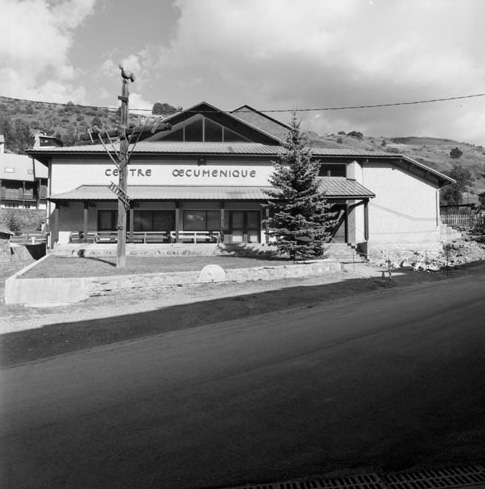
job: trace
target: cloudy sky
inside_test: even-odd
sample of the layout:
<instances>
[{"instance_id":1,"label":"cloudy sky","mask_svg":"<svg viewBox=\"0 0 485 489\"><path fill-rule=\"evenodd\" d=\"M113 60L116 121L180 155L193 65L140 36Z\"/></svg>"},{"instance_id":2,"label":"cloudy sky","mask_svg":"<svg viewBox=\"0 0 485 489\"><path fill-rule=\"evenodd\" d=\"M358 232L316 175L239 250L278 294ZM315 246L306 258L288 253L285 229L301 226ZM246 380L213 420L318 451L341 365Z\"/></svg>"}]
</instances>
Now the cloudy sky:
<instances>
[{"instance_id":1,"label":"cloudy sky","mask_svg":"<svg viewBox=\"0 0 485 489\"><path fill-rule=\"evenodd\" d=\"M103 106L117 106L120 87L119 63L133 71L138 79L131 87L130 108L151 109L156 101L186 108L204 100L224 110L231 110L245 104L261 110L319 109L345 106L387 104L464 96L485 93L485 52L483 48L485 0L103 0L1 0L0 31L0 95L24 99ZM422 135L449 138L485 145L485 96L445 102L370 109L299 112L306 128L323 134L357 130L367 135L386 136ZM269 113L287 123L289 112Z\"/></svg>"}]
</instances>

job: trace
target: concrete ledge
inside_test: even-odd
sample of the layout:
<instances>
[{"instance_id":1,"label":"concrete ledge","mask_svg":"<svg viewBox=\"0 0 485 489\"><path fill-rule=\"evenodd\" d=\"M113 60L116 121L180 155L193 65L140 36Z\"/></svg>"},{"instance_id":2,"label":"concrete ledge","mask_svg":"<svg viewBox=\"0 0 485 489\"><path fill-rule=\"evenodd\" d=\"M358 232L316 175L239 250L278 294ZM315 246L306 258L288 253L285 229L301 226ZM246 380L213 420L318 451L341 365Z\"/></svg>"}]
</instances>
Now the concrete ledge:
<instances>
[{"instance_id":1,"label":"concrete ledge","mask_svg":"<svg viewBox=\"0 0 485 489\"><path fill-rule=\"evenodd\" d=\"M20 277L39 262L32 264L6 280L5 287L5 304L33 304L52 305L78 302L87 299L92 296L105 295L132 288L139 289L153 288L174 285L185 285L203 282L221 282L225 281L238 282L261 280L272 280L284 278L295 278L315 276L341 272L342 268L338 261L331 259L325 259L302 264L294 264L281 266L234 269L224 270L226 274L209 274L198 271L98 277L76 278L42 278L30 279Z\"/></svg>"}]
</instances>

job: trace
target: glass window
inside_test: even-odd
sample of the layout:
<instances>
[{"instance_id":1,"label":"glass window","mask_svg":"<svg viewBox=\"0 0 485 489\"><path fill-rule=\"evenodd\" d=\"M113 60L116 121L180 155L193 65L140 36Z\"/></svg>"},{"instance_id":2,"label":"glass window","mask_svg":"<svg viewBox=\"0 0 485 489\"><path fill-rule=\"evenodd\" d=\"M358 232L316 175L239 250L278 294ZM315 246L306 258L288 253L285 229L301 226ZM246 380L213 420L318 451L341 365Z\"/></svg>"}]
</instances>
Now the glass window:
<instances>
[{"instance_id":1,"label":"glass window","mask_svg":"<svg viewBox=\"0 0 485 489\"><path fill-rule=\"evenodd\" d=\"M256 211L251 211L247 213L247 225L248 229L253 230L259 230L260 218L260 213Z\"/></svg>"},{"instance_id":2,"label":"glass window","mask_svg":"<svg viewBox=\"0 0 485 489\"><path fill-rule=\"evenodd\" d=\"M207 230L210 231L216 231L220 230L221 220L221 212L219 211L207 211Z\"/></svg>"},{"instance_id":3,"label":"glass window","mask_svg":"<svg viewBox=\"0 0 485 489\"><path fill-rule=\"evenodd\" d=\"M319 176L328 177L346 177L346 164L320 164Z\"/></svg>"},{"instance_id":4,"label":"glass window","mask_svg":"<svg viewBox=\"0 0 485 489\"><path fill-rule=\"evenodd\" d=\"M185 231L216 231L220 230L220 221L221 215L220 211L216 210L207 211L203 210L199 211L193 210L195 211L184 211L184 223L183 223Z\"/></svg>"},{"instance_id":5,"label":"glass window","mask_svg":"<svg viewBox=\"0 0 485 489\"><path fill-rule=\"evenodd\" d=\"M182 128L172 132L168 133L165 137L164 135L164 140L169 141L175 141L173 142L179 141L183 141L184 139L183 132L183 128Z\"/></svg>"},{"instance_id":6,"label":"glass window","mask_svg":"<svg viewBox=\"0 0 485 489\"><path fill-rule=\"evenodd\" d=\"M175 211L153 211L153 231L171 231L175 230Z\"/></svg>"},{"instance_id":7,"label":"glass window","mask_svg":"<svg viewBox=\"0 0 485 489\"><path fill-rule=\"evenodd\" d=\"M185 142L201 141L203 140L202 131L203 120L199 119L190 124L185 127Z\"/></svg>"},{"instance_id":8,"label":"glass window","mask_svg":"<svg viewBox=\"0 0 485 489\"><path fill-rule=\"evenodd\" d=\"M152 216L150 211L138 211L134 213L134 231L152 231Z\"/></svg>"},{"instance_id":9,"label":"glass window","mask_svg":"<svg viewBox=\"0 0 485 489\"><path fill-rule=\"evenodd\" d=\"M239 134L205 117L200 117L194 121L174 131L172 131L161 136L165 141L208 142L247 142L248 140Z\"/></svg>"},{"instance_id":10,"label":"glass window","mask_svg":"<svg viewBox=\"0 0 485 489\"><path fill-rule=\"evenodd\" d=\"M98 210L98 231L115 231L117 224L117 210Z\"/></svg>"},{"instance_id":11,"label":"glass window","mask_svg":"<svg viewBox=\"0 0 485 489\"><path fill-rule=\"evenodd\" d=\"M206 230L206 211L184 211L184 217L183 222L184 226L184 230L189 231L201 231Z\"/></svg>"},{"instance_id":12,"label":"glass window","mask_svg":"<svg viewBox=\"0 0 485 489\"><path fill-rule=\"evenodd\" d=\"M134 215L134 231L171 231L175 229L175 211L151 210L135 210Z\"/></svg>"},{"instance_id":13,"label":"glass window","mask_svg":"<svg viewBox=\"0 0 485 489\"><path fill-rule=\"evenodd\" d=\"M235 132L230 130L226 128L224 128L224 142L243 142L248 140Z\"/></svg>"},{"instance_id":14,"label":"glass window","mask_svg":"<svg viewBox=\"0 0 485 489\"><path fill-rule=\"evenodd\" d=\"M221 126L206 118L205 119L205 142L222 142L222 126Z\"/></svg>"}]
</instances>

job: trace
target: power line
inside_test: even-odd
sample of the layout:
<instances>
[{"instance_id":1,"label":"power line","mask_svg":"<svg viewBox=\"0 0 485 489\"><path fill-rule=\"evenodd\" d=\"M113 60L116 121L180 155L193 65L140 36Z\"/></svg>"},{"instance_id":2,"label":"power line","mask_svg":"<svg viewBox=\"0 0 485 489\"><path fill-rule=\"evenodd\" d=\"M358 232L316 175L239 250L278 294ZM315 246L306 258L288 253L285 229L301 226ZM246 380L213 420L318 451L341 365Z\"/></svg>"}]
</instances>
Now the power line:
<instances>
[{"instance_id":1,"label":"power line","mask_svg":"<svg viewBox=\"0 0 485 489\"><path fill-rule=\"evenodd\" d=\"M408 105L415 105L420 104L441 102L465 99L475 98L480 97L484 97L485 93L471 95L461 96L446 98L442 98L425 100L406 102L400 102L384 104L367 105L349 106L336 107L316 108L299 109L291 110L285 109L263 110L258 112L298 112L321 111L344 110L388 107Z\"/></svg>"},{"instance_id":2,"label":"power line","mask_svg":"<svg viewBox=\"0 0 485 489\"><path fill-rule=\"evenodd\" d=\"M340 110L354 110L374 108L395 107L400 106L424 104L434 103L484 97L485 93L468 95L443 98L439 98L423 100L366 105L327 107L296 109L269 109L257 110L261 113L276 113L309 112L335 111ZM119 109L117 107L99 106L77 104L49 102L12 98L10 97L1 97L7 99L21 101L51 105L79 107L94 109L105 109L115 111ZM215 110L209 110L205 111L192 111L199 113L219 113L221 112L231 114L233 111ZM141 109L131 108L131 111L144 112L152 112L152 109ZM239 112L251 112L251 111L240 110ZM191 111L183 111L191 113Z\"/></svg>"}]
</instances>

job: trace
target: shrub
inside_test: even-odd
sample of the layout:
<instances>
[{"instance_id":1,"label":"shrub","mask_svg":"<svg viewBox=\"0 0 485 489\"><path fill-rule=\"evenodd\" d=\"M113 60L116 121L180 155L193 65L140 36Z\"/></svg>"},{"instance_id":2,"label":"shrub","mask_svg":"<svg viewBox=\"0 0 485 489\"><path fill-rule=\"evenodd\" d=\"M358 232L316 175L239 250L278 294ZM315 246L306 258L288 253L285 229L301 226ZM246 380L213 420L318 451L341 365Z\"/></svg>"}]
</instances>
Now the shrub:
<instances>
[{"instance_id":1,"label":"shrub","mask_svg":"<svg viewBox=\"0 0 485 489\"><path fill-rule=\"evenodd\" d=\"M457 146L450 151L450 157L454 159L456 159L460 158L463 154L463 153Z\"/></svg>"},{"instance_id":2,"label":"shrub","mask_svg":"<svg viewBox=\"0 0 485 489\"><path fill-rule=\"evenodd\" d=\"M356 139L362 140L363 138L363 133L356 131L352 131L348 133L347 132L347 136L352 137Z\"/></svg>"}]
</instances>

